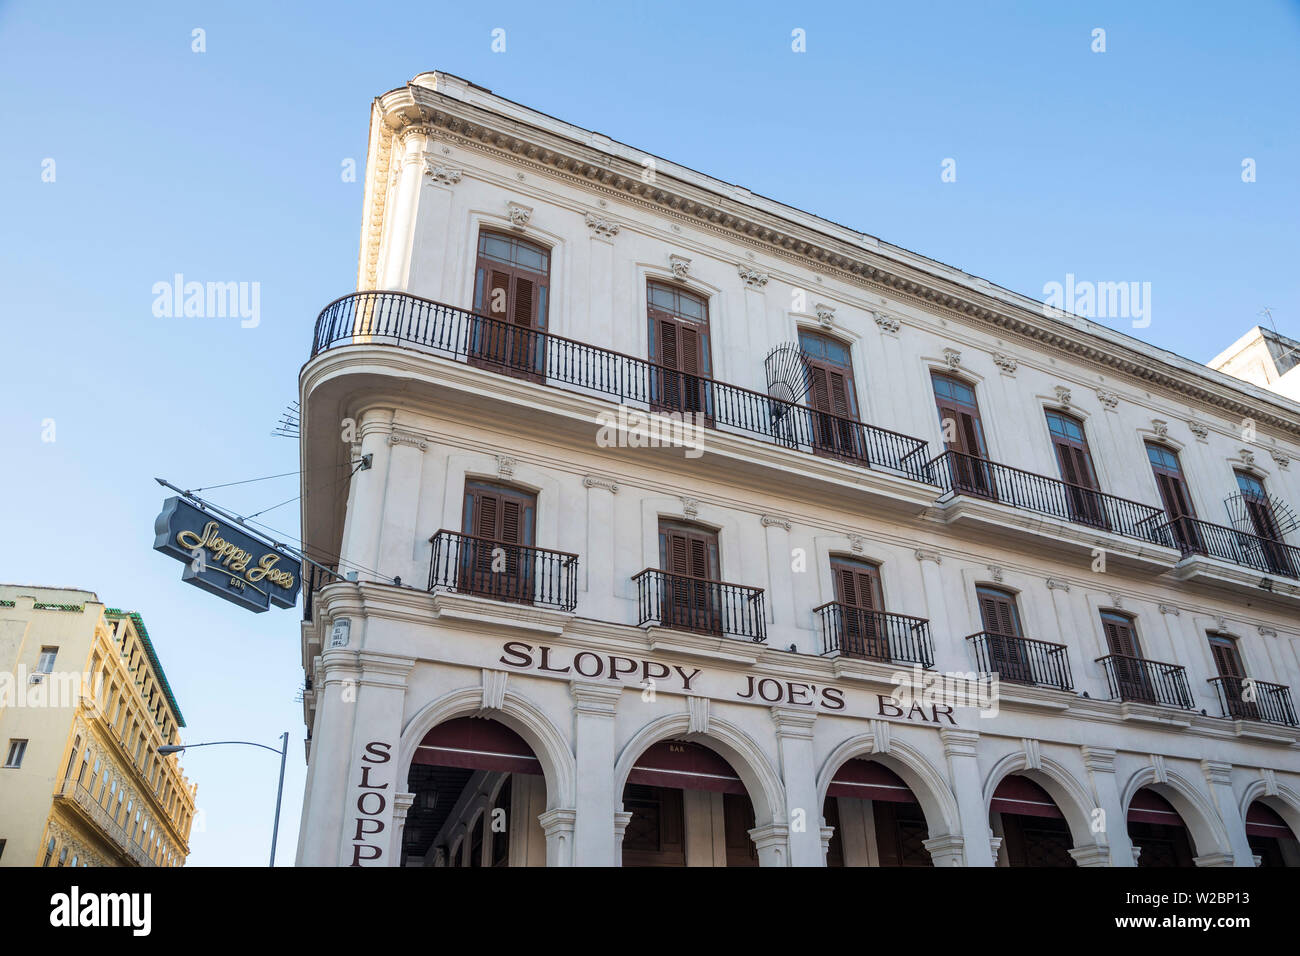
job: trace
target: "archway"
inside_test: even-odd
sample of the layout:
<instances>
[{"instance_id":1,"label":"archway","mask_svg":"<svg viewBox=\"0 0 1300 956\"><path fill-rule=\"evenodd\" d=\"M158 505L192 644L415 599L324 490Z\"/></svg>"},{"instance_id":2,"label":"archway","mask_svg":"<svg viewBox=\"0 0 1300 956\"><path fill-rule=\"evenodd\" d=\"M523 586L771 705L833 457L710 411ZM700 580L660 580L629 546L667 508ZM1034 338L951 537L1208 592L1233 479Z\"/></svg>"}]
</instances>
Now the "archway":
<instances>
[{"instance_id":1,"label":"archway","mask_svg":"<svg viewBox=\"0 0 1300 956\"><path fill-rule=\"evenodd\" d=\"M1075 848L1069 823L1056 801L1038 782L1023 774L1010 774L1002 779L994 791L990 805L990 825L994 834L1001 837L998 864L1014 867L1067 867L1077 865L1070 851Z\"/></svg>"},{"instance_id":2,"label":"archway","mask_svg":"<svg viewBox=\"0 0 1300 956\"><path fill-rule=\"evenodd\" d=\"M848 759L837 769L827 789L822 811L825 825L832 830L827 850L827 866L896 866L926 867L935 865L925 844L931 837L926 815L917 796L903 779L885 764L865 757Z\"/></svg>"},{"instance_id":3,"label":"archway","mask_svg":"<svg viewBox=\"0 0 1300 956\"><path fill-rule=\"evenodd\" d=\"M515 730L493 719L463 716L440 722L423 735L412 756L405 785L412 798L403 827L400 866L492 867L542 865L546 864L546 839L538 819L547 807L547 789L541 763L531 747Z\"/></svg>"},{"instance_id":4,"label":"archway","mask_svg":"<svg viewBox=\"0 0 1300 956\"><path fill-rule=\"evenodd\" d=\"M1259 798L1250 803L1245 814L1246 833L1252 854L1258 858L1258 865L1266 867L1300 867L1300 843L1295 832L1280 812L1267 802L1274 798Z\"/></svg>"},{"instance_id":5,"label":"archway","mask_svg":"<svg viewBox=\"0 0 1300 956\"><path fill-rule=\"evenodd\" d=\"M1151 787L1143 787L1136 792L1130 801L1126 817L1127 831L1135 851L1137 867L1194 867L1195 850L1184 819L1168 800Z\"/></svg>"},{"instance_id":6,"label":"archway","mask_svg":"<svg viewBox=\"0 0 1300 956\"><path fill-rule=\"evenodd\" d=\"M759 866L758 853L749 831L755 829L755 808L742 779L725 757L702 741L669 738L652 743L636 759L627 776L622 795L623 810L629 814L622 841L623 866Z\"/></svg>"}]
</instances>

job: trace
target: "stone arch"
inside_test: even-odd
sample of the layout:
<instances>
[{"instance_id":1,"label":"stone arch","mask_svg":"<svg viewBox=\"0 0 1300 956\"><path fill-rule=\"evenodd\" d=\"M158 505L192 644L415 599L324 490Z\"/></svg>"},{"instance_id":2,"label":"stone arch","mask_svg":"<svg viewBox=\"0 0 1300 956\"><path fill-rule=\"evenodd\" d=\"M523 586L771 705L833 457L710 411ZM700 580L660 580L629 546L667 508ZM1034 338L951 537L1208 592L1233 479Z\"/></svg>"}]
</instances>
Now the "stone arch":
<instances>
[{"instance_id":1,"label":"stone arch","mask_svg":"<svg viewBox=\"0 0 1300 956\"><path fill-rule=\"evenodd\" d=\"M500 708L483 709L483 687L473 686L450 692L427 705L407 721L400 739L398 769L404 786L418 745L432 728L455 717L480 716L499 721L520 735L531 747L541 766L546 785L547 809L572 809L575 804L575 761L565 736L543 711L528 698L507 688Z\"/></svg>"},{"instance_id":2,"label":"stone arch","mask_svg":"<svg viewBox=\"0 0 1300 956\"><path fill-rule=\"evenodd\" d=\"M832 779L841 766L849 760L861 757L877 761L897 774L914 793L924 812L931 841L943 837L962 837L959 813L955 796L943 774L918 750L903 742L891 738L888 751L875 752L876 739L874 734L867 733L844 740L828 755L818 773L817 790L819 811L826 798Z\"/></svg>"},{"instance_id":3,"label":"stone arch","mask_svg":"<svg viewBox=\"0 0 1300 956\"><path fill-rule=\"evenodd\" d=\"M1017 751L1003 757L993 767L986 779L983 794L985 819L989 817L993 795L1003 779L1012 775L1025 776L1038 784L1050 795L1067 822L1076 851L1107 846L1091 829L1092 812L1096 802L1090 795L1089 790L1055 759L1041 755L1033 767L1025 751Z\"/></svg>"},{"instance_id":4,"label":"stone arch","mask_svg":"<svg viewBox=\"0 0 1300 956\"><path fill-rule=\"evenodd\" d=\"M1287 824L1296 838L1300 841L1300 794L1286 786L1278 785L1275 794L1268 794L1266 782L1262 778L1252 781L1245 789L1239 803L1239 808L1243 824L1250 806L1257 800L1261 801L1279 814Z\"/></svg>"},{"instance_id":5,"label":"stone arch","mask_svg":"<svg viewBox=\"0 0 1300 956\"><path fill-rule=\"evenodd\" d=\"M1179 814L1188 830L1195 855L1199 858L1213 854L1234 854L1227 830L1212 802L1181 774L1166 769L1164 782L1158 781L1155 768L1148 766L1137 771L1129 777L1121 793L1121 802L1126 818L1131 801L1139 789L1148 788L1165 798Z\"/></svg>"},{"instance_id":6,"label":"stone arch","mask_svg":"<svg viewBox=\"0 0 1300 956\"><path fill-rule=\"evenodd\" d=\"M631 737L621 750L614 769L614 792L621 798L628 777L637 758L653 744L666 739L682 739L706 745L714 749L729 762L743 783L754 806L756 826L787 825L783 785L780 776L762 749L747 733L728 721L711 716L706 732L691 732L691 714L683 712L662 716L644 726Z\"/></svg>"}]
</instances>

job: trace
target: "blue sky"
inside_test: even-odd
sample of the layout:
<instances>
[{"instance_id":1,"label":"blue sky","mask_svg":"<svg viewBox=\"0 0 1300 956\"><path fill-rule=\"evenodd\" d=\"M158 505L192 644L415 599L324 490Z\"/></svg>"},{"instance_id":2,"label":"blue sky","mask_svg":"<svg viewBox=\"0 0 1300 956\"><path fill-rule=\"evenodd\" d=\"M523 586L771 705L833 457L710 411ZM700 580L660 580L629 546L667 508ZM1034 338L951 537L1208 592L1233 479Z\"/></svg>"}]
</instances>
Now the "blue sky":
<instances>
[{"instance_id":1,"label":"blue sky","mask_svg":"<svg viewBox=\"0 0 1300 956\"><path fill-rule=\"evenodd\" d=\"M1034 296L1071 273L1083 280L1151 282L1151 326L1123 331L1204 362L1272 311L1279 330L1300 336L1300 121L1300 4L1060 3L429 4L393 3L0 3L0 430L8 453L0 479L0 581L91 588L108 604L142 612L188 721L187 741L239 738L274 744L283 730L292 732L279 862L292 863L304 776L297 611L250 614L180 583L181 565L152 551L152 524L163 498L156 474L191 488L296 470L295 443L269 434L295 390L316 313L355 284L362 184L341 181L343 160L364 164L370 99L431 68L456 73L511 99ZM265 862L277 771L275 756L250 748L205 748L183 758L198 785L203 828L193 833L191 866ZM260 283L260 324L244 329L237 318L156 318L152 287L179 272L189 280ZM213 499L247 514L293 497L292 477L213 492ZM266 514L271 527L296 535L295 503ZM191 52L193 29L206 30L206 53ZM1106 53L1091 52L1093 29L1106 30ZM806 31L806 53L791 52L793 29ZM940 181L944 159L956 160L957 181ZM506 52L491 51L493 29L505 29ZM1241 181L1244 158L1255 159L1256 182Z\"/></svg>"}]
</instances>

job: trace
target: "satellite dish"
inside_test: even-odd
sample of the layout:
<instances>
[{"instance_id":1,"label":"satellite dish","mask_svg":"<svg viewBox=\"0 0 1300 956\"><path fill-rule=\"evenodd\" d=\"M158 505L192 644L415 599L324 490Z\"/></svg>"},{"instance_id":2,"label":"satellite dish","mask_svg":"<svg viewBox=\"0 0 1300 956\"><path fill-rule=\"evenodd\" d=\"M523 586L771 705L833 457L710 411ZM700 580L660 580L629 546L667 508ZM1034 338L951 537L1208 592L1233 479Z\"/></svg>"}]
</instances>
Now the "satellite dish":
<instances>
[{"instance_id":1,"label":"satellite dish","mask_svg":"<svg viewBox=\"0 0 1300 956\"><path fill-rule=\"evenodd\" d=\"M787 343L773 348L766 357L764 362L769 396L789 403L800 403L811 389L811 371L804 353L795 343Z\"/></svg>"}]
</instances>

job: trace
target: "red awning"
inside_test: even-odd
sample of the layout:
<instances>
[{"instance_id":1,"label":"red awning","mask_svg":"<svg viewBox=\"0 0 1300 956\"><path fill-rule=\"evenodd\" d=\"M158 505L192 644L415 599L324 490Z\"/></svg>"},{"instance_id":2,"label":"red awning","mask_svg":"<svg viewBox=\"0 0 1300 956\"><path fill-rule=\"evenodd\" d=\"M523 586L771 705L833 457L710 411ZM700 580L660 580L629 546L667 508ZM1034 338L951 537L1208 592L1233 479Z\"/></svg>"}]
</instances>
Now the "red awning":
<instances>
[{"instance_id":1,"label":"red awning","mask_svg":"<svg viewBox=\"0 0 1300 956\"><path fill-rule=\"evenodd\" d=\"M1019 815L1056 818L1063 818L1063 815L1050 795L1038 784L1026 777L1017 775L1012 775L1005 778L999 783L991 803L991 811Z\"/></svg>"},{"instance_id":2,"label":"red awning","mask_svg":"<svg viewBox=\"0 0 1300 956\"><path fill-rule=\"evenodd\" d=\"M669 740L658 742L650 747L638 758L629 774L628 783L659 787L738 794L747 794L744 785L731 766L724 758L706 746L686 741Z\"/></svg>"},{"instance_id":3,"label":"red awning","mask_svg":"<svg viewBox=\"0 0 1300 956\"><path fill-rule=\"evenodd\" d=\"M1251 836L1268 837L1287 839L1296 839L1294 834L1281 816L1269 806L1257 800L1251 804L1248 809L1245 822L1247 834Z\"/></svg>"},{"instance_id":4,"label":"red awning","mask_svg":"<svg viewBox=\"0 0 1300 956\"><path fill-rule=\"evenodd\" d=\"M493 720L467 717L453 719L435 727L424 736L413 759L413 763L479 770L499 771L541 775L541 766L527 742L511 729Z\"/></svg>"},{"instance_id":5,"label":"red awning","mask_svg":"<svg viewBox=\"0 0 1300 956\"><path fill-rule=\"evenodd\" d=\"M1185 828L1185 823L1182 818L1169 802L1159 794L1152 790L1144 788L1136 792L1131 802L1127 815L1128 822L1157 824Z\"/></svg>"},{"instance_id":6,"label":"red awning","mask_svg":"<svg viewBox=\"0 0 1300 956\"><path fill-rule=\"evenodd\" d=\"M863 759L851 759L843 764L836 773L828 789L827 797L844 797L902 803L917 803L916 798L905 782L887 767L877 762Z\"/></svg>"}]
</instances>

